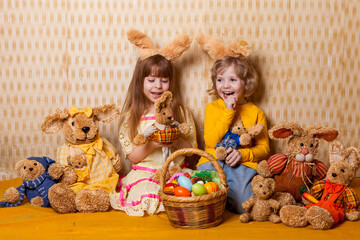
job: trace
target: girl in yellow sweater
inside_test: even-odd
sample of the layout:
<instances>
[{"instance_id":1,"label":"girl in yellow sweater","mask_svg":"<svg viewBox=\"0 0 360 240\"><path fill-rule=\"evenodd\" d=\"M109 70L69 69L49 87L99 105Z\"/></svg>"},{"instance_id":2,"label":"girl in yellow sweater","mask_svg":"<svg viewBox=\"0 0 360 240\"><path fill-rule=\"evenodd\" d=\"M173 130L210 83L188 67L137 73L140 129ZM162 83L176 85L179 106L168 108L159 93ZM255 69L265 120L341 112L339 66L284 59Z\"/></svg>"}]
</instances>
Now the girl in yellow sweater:
<instances>
[{"instance_id":1,"label":"girl in yellow sweater","mask_svg":"<svg viewBox=\"0 0 360 240\"><path fill-rule=\"evenodd\" d=\"M237 56L230 56L226 54L217 59L212 69L212 88L208 93L218 95L219 99L206 105L204 129L205 150L215 157L215 147L218 142L222 141L224 136L231 127L238 115L241 119L246 130L257 124L262 124L265 126L263 131L255 138L251 146L237 149L227 148L227 158L223 161L218 160L226 175L228 184L230 189L228 193L228 205L229 210L239 213L245 212L241 206L241 204L253 195L251 188L251 181L256 172L257 162L266 158L269 152L269 142L267 134L267 124L264 112L251 102L248 99L254 92L258 84L258 76L255 70L250 64L245 57L243 52ZM198 170L216 170L206 158L200 158L198 165ZM207 50L202 44L198 36L197 40L204 49ZM240 44L244 45L244 41ZM210 56L214 57L210 52Z\"/></svg>"}]
</instances>

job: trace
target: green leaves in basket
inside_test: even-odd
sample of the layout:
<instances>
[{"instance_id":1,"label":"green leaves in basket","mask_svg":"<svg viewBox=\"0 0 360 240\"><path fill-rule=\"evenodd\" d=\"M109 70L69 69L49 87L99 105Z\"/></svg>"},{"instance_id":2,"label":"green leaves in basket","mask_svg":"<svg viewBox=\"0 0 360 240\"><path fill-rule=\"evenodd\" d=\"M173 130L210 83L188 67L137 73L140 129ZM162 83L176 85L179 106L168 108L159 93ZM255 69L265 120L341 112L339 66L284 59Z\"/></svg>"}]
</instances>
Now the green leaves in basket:
<instances>
[{"instance_id":1,"label":"green leaves in basket","mask_svg":"<svg viewBox=\"0 0 360 240\"><path fill-rule=\"evenodd\" d=\"M208 180L210 177L210 181L217 183L219 186L219 188L221 188L220 179L217 171L213 171L207 170L203 171L199 170L194 170L191 176L191 178L195 177L199 177L203 179L204 183L205 182L207 178Z\"/></svg>"}]
</instances>

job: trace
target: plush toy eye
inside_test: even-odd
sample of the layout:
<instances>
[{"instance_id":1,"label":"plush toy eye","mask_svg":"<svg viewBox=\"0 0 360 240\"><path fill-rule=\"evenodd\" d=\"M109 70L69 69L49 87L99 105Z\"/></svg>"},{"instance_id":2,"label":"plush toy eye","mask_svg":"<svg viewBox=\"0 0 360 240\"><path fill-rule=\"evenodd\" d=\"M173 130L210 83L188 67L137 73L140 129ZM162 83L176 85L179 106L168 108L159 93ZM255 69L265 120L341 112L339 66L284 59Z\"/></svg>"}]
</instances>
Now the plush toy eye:
<instances>
[{"instance_id":1,"label":"plush toy eye","mask_svg":"<svg viewBox=\"0 0 360 240\"><path fill-rule=\"evenodd\" d=\"M37 163L34 163L34 166L37 166Z\"/></svg>"},{"instance_id":2,"label":"plush toy eye","mask_svg":"<svg viewBox=\"0 0 360 240\"><path fill-rule=\"evenodd\" d=\"M311 149L314 145L312 144L310 144Z\"/></svg>"},{"instance_id":3,"label":"plush toy eye","mask_svg":"<svg viewBox=\"0 0 360 240\"><path fill-rule=\"evenodd\" d=\"M74 120L71 124L72 124L73 127L75 124Z\"/></svg>"},{"instance_id":4,"label":"plush toy eye","mask_svg":"<svg viewBox=\"0 0 360 240\"><path fill-rule=\"evenodd\" d=\"M26 166L24 166L23 169L26 169Z\"/></svg>"},{"instance_id":5,"label":"plush toy eye","mask_svg":"<svg viewBox=\"0 0 360 240\"><path fill-rule=\"evenodd\" d=\"M346 171L344 169L340 169L340 171L344 173Z\"/></svg>"},{"instance_id":6,"label":"plush toy eye","mask_svg":"<svg viewBox=\"0 0 360 240\"><path fill-rule=\"evenodd\" d=\"M259 185L260 188L262 188L262 185Z\"/></svg>"},{"instance_id":7,"label":"plush toy eye","mask_svg":"<svg viewBox=\"0 0 360 240\"><path fill-rule=\"evenodd\" d=\"M304 145L304 143L300 143L300 146L303 147Z\"/></svg>"},{"instance_id":8,"label":"plush toy eye","mask_svg":"<svg viewBox=\"0 0 360 240\"><path fill-rule=\"evenodd\" d=\"M163 111L163 115L166 115L165 111L164 113Z\"/></svg>"}]
</instances>

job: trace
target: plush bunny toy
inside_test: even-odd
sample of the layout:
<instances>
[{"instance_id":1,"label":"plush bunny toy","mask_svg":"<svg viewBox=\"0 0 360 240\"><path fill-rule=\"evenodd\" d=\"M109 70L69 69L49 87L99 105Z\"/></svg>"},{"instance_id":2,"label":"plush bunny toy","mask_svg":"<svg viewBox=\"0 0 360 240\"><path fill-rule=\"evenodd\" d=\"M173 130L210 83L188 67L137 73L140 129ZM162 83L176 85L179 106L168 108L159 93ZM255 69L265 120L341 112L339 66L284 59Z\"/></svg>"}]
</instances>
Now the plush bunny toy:
<instances>
[{"instance_id":1,"label":"plush bunny toy","mask_svg":"<svg viewBox=\"0 0 360 240\"><path fill-rule=\"evenodd\" d=\"M119 177L117 173L121 170L121 160L113 145L99 134L99 121L109 123L119 117L119 109L113 104L93 108L87 107L80 109L73 107L63 110L57 109L55 113L47 116L41 127L42 131L49 134L53 134L62 130L65 138L65 142L62 146L58 148L56 161L64 167L64 173L59 184L54 185L49 191L49 199L54 210L60 213L70 213L78 211L83 212L100 212L107 211L110 206L109 194L112 189L115 189Z\"/></svg>"},{"instance_id":2,"label":"plush bunny toy","mask_svg":"<svg viewBox=\"0 0 360 240\"><path fill-rule=\"evenodd\" d=\"M346 148L338 141L330 144L330 166L326 175L326 178L315 183L311 190L311 194L319 201L317 203L308 205L303 207L293 205L291 206L284 206L280 211L280 217L283 223L292 227L303 227L310 223L314 229L318 229L323 230L332 228L332 226L345 220L345 218L352 221L358 220L360 216L359 208L359 199L356 192L351 188L349 186L355 175L356 170L359 166L360 159L359 150L353 147Z\"/></svg>"},{"instance_id":3,"label":"plush bunny toy","mask_svg":"<svg viewBox=\"0 0 360 240\"><path fill-rule=\"evenodd\" d=\"M171 143L182 135L187 135L190 131L190 127L185 123L181 124L173 119L173 114L170 106L172 99L172 93L169 91L167 91L162 94L162 96L155 101L155 123L150 126L146 128L144 132L139 134L135 137L133 141L135 145L140 145L144 144L147 140L152 141L156 141L162 143ZM162 147L163 153L163 163L170 154L170 150L167 146Z\"/></svg>"},{"instance_id":4,"label":"plush bunny toy","mask_svg":"<svg viewBox=\"0 0 360 240\"><path fill-rule=\"evenodd\" d=\"M310 127L305 130L298 124L294 122L288 122L276 125L269 130L269 137L275 140L288 139L288 155L280 154L276 154L270 157L268 160L260 162L257 168L259 174L265 177L270 177L274 175L274 178L276 183L275 192L289 192L295 197L296 201L302 201L302 196L300 190L304 187L309 188L313 182L321 179L325 177L327 169L326 165L320 161L314 159L314 157L318 151L319 141L318 139L323 139L327 141L333 141L338 135L338 131L331 128L316 126Z\"/></svg>"}]
</instances>

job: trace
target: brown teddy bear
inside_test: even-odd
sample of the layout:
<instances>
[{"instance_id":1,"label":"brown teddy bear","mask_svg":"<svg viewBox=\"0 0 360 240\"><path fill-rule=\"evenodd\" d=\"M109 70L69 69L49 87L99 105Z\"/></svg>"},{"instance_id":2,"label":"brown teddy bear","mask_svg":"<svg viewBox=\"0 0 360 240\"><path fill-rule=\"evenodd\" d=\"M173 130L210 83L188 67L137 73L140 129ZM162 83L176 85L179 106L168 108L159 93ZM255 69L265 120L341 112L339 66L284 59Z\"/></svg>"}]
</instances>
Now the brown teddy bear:
<instances>
[{"instance_id":1,"label":"brown teddy bear","mask_svg":"<svg viewBox=\"0 0 360 240\"><path fill-rule=\"evenodd\" d=\"M87 162L85 154L84 155L82 149L72 148L71 147L70 152L68 159L68 165L72 167L75 172L77 176L77 181L83 181L88 179L89 177L89 169L87 166Z\"/></svg>"},{"instance_id":2,"label":"brown teddy bear","mask_svg":"<svg viewBox=\"0 0 360 240\"><path fill-rule=\"evenodd\" d=\"M225 160L227 156L227 149L230 148L237 149L240 147L250 146L252 139L253 139L262 132L264 128L264 124L258 124L251 127L250 127L248 131L244 126L242 121L240 117L239 116L233 124L233 127L226 133L222 141L216 144L215 149L215 154L218 160Z\"/></svg>"},{"instance_id":3,"label":"brown teddy bear","mask_svg":"<svg viewBox=\"0 0 360 240\"><path fill-rule=\"evenodd\" d=\"M48 197L48 192L51 187L56 184L56 180L60 178L63 173L61 165L55 163L55 161L49 158L45 157L29 157L31 158L24 159L17 162L15 166L16 173L23 179L22 185L17 188L12 187L6 190L4 194L4 202L0 202L0 206L6 207L10 207L19 206L23 201L25 195L30 203L35 206L44 207L50 207L51 203Z\"/></svg>"},{"instance_id":4,"label":"brown teddy bear","mask_svg":"<svg viewBox=\"0 0 360 240\"><path fill-rule=\"evenodd\" d=\"M247 212L240 215L239 217L241 222L246 223L251 220L258 221L270 221L274 223L278 223L281 222L280 218L277 214L280 208L280 203L274 199L271 198L275 188L275 180L271 178L265 178L259 175L255 175L251 183L252 185L252 192L256 195L250 198L242 204L242 208L246 210Z\"/></svg>"},{"instance_id":5,"label":"brown teddy bear","mask_svg":"<svg viewBox=\"0 0 360 240\"><path fill-rule=\"evenodd\" d=\"M166 144L170 144L171 143L182 135L188 135L190 131L190 127L185 123L181 124L173 119L173 114L170 106L172 99L172 93L169 91L167 91L162 94L162 96L156 100L154 104L155 112L155 120L156 122L152 125L146 128L144 132L139 134L135 137L133 141L135 145L140 145L144 144L147 140L151 141L155 141ZM181 168L173 163L169 168L169 171L171 176L176 173L181 172ZM169 147L164 146L162 147L163 155L163 164L165 161L171 153ZM156 173L154 179L158 181L160 177L160 172Z\"/></svg>"},{"instance_id":6,"label":"brown teddy bear","mask_svg":"<svg viewBox=\"0 0 360 240\"><path fill-rule=\"evenodd\" d=\"M119 116L119 109L115 108L115 105L106 105L93 108L87 107L80 109L73 107L69 109L59 110L46 118L41 127L42 131L49 134L56 133L62 129L65 137L65 142L57 151L57 162L61 164L64 168L64 176L60 179L61 183L56 185L49 190L49 198L55 211L62 213L69 213L77 211L84 212L90 212L107 211L110 206L109 194L112 189L115 189L119 177L117 173L121 168L121 160L115 149L109 141L99 135L99 121L109 123ZM79 176L68 163L83 160L86 158L86 170Z\"/></svg>"},{"instance_id":7,"label":"brown teddy bear","mask_svg":"<svg viewBox=\"0 0 360 240\"><path fill-rule=\"evenodd\" d=\"M305 130L298 124L294 122L288 122L276 125L269 130L269 137L274 140L287 139L288 146L287 149L288 155L282 154L276 154L272 156L267 160L262 161L258 164L257 173L265 177L272 177L273 175L276 183L275 192L289 192L295 197L296 201L302 201L301 191L300 193L301 188L305 187L309 189L312 183L325 177L327 169L327 167L323 162L313 159L318 151L319 139L323 139L327 141L333 141L338 135L338 131L332 128L317 126L312 126Z\"/></svg>"},{"instance_id":8,"label":"brown teddy bear","mask_svg":"<svg viewBox=\"0 0 360 240\"><path fill-rule=\"evenodd\" d=\"M332 228L332 226L345 220L345 218L352 221L358 220L360 216L360 212L358 210L359 204L359 200L355 191L351 188L349 186L355 175L356 170L359 166L360 160L359 150L353 147L346 148L338 141L330 144L330 166L324 180L321 180L314 184L310 193L319 201L316 203L308 205L304 207L296 206L284 206L280 211L280 217L283 223L292 227L305 227L309 222L313 228L323 230Z\"/></svg>"}]
</instances>

